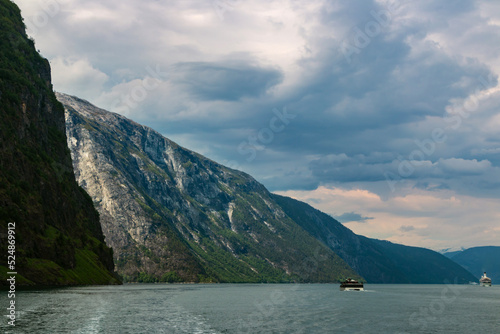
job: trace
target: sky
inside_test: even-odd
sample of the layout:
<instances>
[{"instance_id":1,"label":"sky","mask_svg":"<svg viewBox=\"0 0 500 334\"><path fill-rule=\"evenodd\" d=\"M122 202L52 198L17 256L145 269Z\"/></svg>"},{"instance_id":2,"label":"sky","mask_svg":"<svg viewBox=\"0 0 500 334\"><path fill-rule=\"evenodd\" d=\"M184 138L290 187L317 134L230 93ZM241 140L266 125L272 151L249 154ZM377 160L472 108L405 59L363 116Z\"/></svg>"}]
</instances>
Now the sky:
<instances>
[{"instance_id":1,"label":"sky","mask_svg":"<svg viewBox=\"0 0 500 334\"><path fill-rule=\"evenodd\" d=\"M21 9L28 29L42 55L50 60L55 90L83 98L102 108L116 112L154 129L180 144L227 166L247 172L272 191L304 201L336 218L356 233L408 245L438 249L494 245L500 246L500 59L500 2L496 0L445 1L373 0L330 1L316 0L168 0L15 0Z\"/></svg>"}]
</instances>

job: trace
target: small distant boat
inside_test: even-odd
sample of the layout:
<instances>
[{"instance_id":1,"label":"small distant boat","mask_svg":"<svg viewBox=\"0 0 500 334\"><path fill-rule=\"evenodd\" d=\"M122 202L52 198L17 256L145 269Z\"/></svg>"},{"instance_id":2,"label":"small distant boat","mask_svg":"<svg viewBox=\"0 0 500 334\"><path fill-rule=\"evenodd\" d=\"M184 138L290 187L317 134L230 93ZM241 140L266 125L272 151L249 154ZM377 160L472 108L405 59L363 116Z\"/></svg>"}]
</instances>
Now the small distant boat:
<instances>
[{"instance_id":1,"label":"small distant boat","mask_svg":"<svg viewBox=\"0 0 500 334\"><path fill-rule=\"evenodd\" d=\"M351 290L356 291L364 291L364 287L362 282L359 282L353 279L349 278L342 282L341 281L340 290L341 291L347 291Z\"/></svg>"},{"instance_id":2,"label":"small distant boat","mask_svg":"<svg viewBox=\"0 0 500 334\"><path fill-rule=\"evenodd\" d=\"M481 286L491 286L492 284L492 282L490 278L486 276L486 272L484 272L484 273L480 280L479 281Z\"/></svg>"}]
</instances>

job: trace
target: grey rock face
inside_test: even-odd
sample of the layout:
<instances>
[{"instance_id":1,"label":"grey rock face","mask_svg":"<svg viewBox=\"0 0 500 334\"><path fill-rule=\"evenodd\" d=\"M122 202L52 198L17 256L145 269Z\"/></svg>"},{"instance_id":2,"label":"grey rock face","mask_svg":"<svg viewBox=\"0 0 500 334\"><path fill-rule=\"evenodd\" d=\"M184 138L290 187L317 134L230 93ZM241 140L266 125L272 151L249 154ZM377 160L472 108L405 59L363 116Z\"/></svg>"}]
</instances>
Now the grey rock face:
<instances>
[{"instance_id":1,"label":"grey rock face","mask_svg":"<svg viewBox=\"0 0 500 334\"><path fill-rule=\"evenodd\" d=\"M120 274L136 279L141 272L158 279L172 271L184 281L256 282L261 281L334 281L346 276L357 276L334 252L306 232L287 216L264 187L247 174L224 167L196 153L183 148L151 129L116 114L105 111L75 97L58 94L58 99L65 105L67 136L78 183L90 194L101 216L101 222L107 243L114 249L116 268ZM312 261L314 265L305 265Z\"/></svg>"}]
</instances>

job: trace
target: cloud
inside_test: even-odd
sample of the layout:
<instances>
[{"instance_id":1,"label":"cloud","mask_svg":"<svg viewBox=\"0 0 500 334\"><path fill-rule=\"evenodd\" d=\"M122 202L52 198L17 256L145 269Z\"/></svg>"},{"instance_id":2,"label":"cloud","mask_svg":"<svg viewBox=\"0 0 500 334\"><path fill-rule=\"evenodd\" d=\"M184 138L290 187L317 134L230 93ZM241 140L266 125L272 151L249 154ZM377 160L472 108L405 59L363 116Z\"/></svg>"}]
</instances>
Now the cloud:
<instances>
[{"instance_id":1,"label":"cloud","mask_svg":"<svg viewBox=\"0 0 500 334\"><path fill-rule=\"evenodd\" d=\"M230 2L231 8L220 13L212 2L109 0L74 0L58 1L58 8L48 9L45 2L18 0L29 30L36 40L37 47L52 63L55 89L82 97L104 108L119 112L214 160L234 166L253 175L271 190L315 192L323 187L346 190L338 198L351 198L356 205L335 208L337 212L360 212L374 218L367 224L346 223L378 236L374 226L379 226L389 236L389 227L397 231L400 226L414 226L417 233L432 233L436 227L430 227L432 218L424 205L416 222L409 220L406 211L384 206L424 192L427 198L441 198L444 192L450 198L468 198L478 206L500 197L500 114L500 87L498 81L500 64L500 7L495 1L481 0L451 2L378 0L328 1L255 0ZM285 108L297 116L265 143L255 142L256 156L250 161L240 148L242 143L254 141L269 125L277 110ZM482 223L485 215L471 207L476 216L465 214L483 230L490 228ZM355 189L360 189L378 197L345 197ZM374 212L377 204L389 213L391 225ZM477 238L456 232L456 242ZM394 235L394 240L414 242L403 235ZM363 201L375 205L371 211L364 211ZM495 212L485 212L489 225ZM442 140L434 140L435 131L441 131ZM429 244L433 241L417 239Z\"/></svg>"},{"instance_id":2,"label":"cloud","mask_svg":"<svg viewBox=\"0 0 500 334\"><path fill-rule=\"evenodd\" d=\"M500 147L496 147L498 148L489 148L477 149L473 149L470 153L474 155L478 155L483 156L481 155L487 156L491 154L491 155L495 155L500 154Z\"/></svg>"},{"instance_id":3,"label":"cloud","mask_svg":"<svg viewBox=\"0 0 500 334\"><path fill-rule=\"evenodd\" d=\"M327 213L338 212L355 212L361 208L364 216L371 217L369 223L361 224L355 221L343 223L349 228L358 234L374 238L389 240L393 242L436 249L461 246L466 247L485 245L498 245L499 231L497 222L500 217L498 209L498 200L493 198L478 198L462 195L456 195L453 191L440 189L436 190L412 189L411 193L404 195L399 195L385 199L368 190L360 188L328 187L321 186L316 189L306 191L292 190L277 192L281 195L288 196L307 202L314 207Z\"/></svg>"},{"instance_id":4,"label":"cloud","mask_svg":"<svg viewBox=\"0 0 500 334\"><path fill-rule=\"evenodd\" d=\"M471 160L467 160L460 158L452 158L448 159L440 159L437 164L441 170L445 173L457 173L461 175L480 175L491 168L492 164L487 160L479 161L475 159Z\"/></svg>"},{"instance_id":5,"label":"cloud","mask_svg":"<svg viewBox=\"0 0 500 334\"><path fill-rule=\"evenodd\" d=\"M178 63L174 65L173 83L184 86L187 91L196 98L202 100L219 100L234 101L239 100L245 97L259 97L266 93L269 89L278 84L283 80L282 73L276 69L267 69L243 63L241 64L224 64L200 62L194 62L190 63Z\"/></svg>"},{"instance_id":6,"label":"cloud","mask_svg":"<svg viewBox=\"0 0 500 334\"><path fill-rule=\"evenodd\" d=\"M365 217L357 213L353 212L348 212L344 213L339 216L333 216L334 218L343 223L353 222L364 223L368 220L373 219L373 217Z\"/></svg>"},{"instance_id":7,"label":"cloud","mask_svg":"<svg viewBox=\"0 0 500 334\"><path fill-rule=\"evenodd\" d=\"M416 180L421 186L423 180L427 180L427 184L431 183L434 187L437 180L441 182L440 187L451 187L454 180L462 180L467 177L472 178L479 182L491 182L498 184L499 178L494 176L500 171L498 167L494 167L490 161L485 160L454 158L445 159L441 158L437 161L423 160L413 160L399 156L397 160L395 155L376 153L372 153L367 156L361 154L350 157L344 153L339 155L326 155L310 162L309 167L314 178L325 183L332 182L340 183L357 182L372 182L387 181L387 187L396 187L390 183L397 183L398 187L402 183L414 184ZM421 151L417 151L421 153L415 156L431 159L432 157L428 157ZM460 191L467 191L465 188Z\"/></svg>"},{"instance_id":8,"label":"cloud","mask_svg":"<svg viewBox=\"0 0 500 334\"><path fill-rule=\"evenodd\" d=\"M70 94L77 95L82 98L86 98L93 97L101 92L105 83L110 79L108 75L93 67L87 59L83 59L75 58L71 59L61 58L56 58L51 61L51 67L54 86L64 88L64 92Z\"/></svg>"},{"instance_id":9,"label":"cloud","mask_svg":"<svg viewBox=\"0 0 500 334\"><path fill-rule=\"evenodd\" d=\"M399 230L402 232L410 232L415 230L415 227L411 225L404 225L399 228Z\"/></svg>"}]
</instances>

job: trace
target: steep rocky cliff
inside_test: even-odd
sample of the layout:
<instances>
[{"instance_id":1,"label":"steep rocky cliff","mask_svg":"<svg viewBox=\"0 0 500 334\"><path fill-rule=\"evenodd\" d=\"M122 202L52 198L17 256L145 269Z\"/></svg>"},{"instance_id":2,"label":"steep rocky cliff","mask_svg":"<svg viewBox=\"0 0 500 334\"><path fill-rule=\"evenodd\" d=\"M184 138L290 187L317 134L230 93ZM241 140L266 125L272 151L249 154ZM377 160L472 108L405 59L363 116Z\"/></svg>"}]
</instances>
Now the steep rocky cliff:
<instances>
[{"instance_id":1,"label":"steep rocky cliff","mask_svg":"<svg viewBox=\"0 0 500 334\"><path fill-rule=\"evenodd\" d=\"M15 223L16 258L17 284L57 285L118 283L113 274L112 251L105 245L97 211L93 207L92 200L75 181L70 154L66 143L64 109L56 99L52 89L49 63L36 52L33 41L27 38L19 9L9 0L0 0L0 223L2 264L0 268L1 283L6 284L5 275L8 270L6 265L7 245L7 223Z\"/></svg>"},{"instance_id":2,"label":"steep rocky cliff","mask_svg":"<svg viewBox=\"0 0 500 334\"><path fill-rule=\"evenodd\" d=\"M306 232L285 214L266 189L247 174L224 167L198 154L181 147L149 128L142 126L119 115L105 111L75 97L58 94L58 99L65 105L68 143L71 150L77 179L81 186L89 192L100 214L106 241L114 250L117 271L127 280L142 281L177 281L258 282L302 281L307 282L333 282L348 276L358 277L347 264L331 250Z\"/></svg>"}]
</instances>

